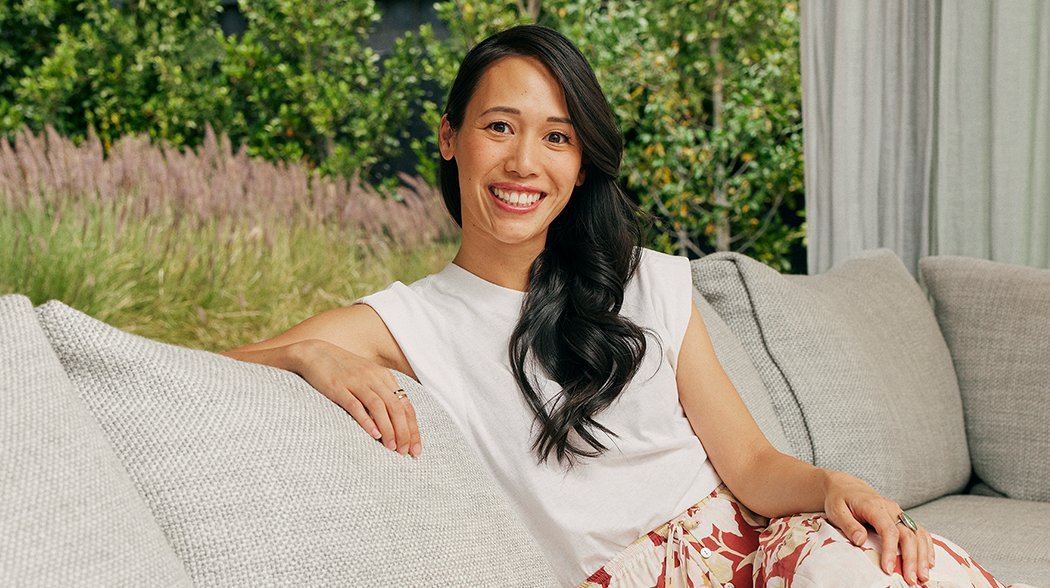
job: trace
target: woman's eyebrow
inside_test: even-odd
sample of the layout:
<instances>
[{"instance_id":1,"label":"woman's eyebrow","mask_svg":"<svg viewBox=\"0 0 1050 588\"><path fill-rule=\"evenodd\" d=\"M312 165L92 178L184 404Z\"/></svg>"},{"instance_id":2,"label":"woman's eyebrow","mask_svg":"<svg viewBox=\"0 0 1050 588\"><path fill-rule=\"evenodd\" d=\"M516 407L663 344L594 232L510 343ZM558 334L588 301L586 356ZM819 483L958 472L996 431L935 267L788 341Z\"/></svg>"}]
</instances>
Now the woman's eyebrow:
<instances>
[{"instance_id":1,"label":"woman's eyebrow","mask_svg":"<svg viewBox=\"0 0 1050 588\"><path fill-rule=\"evenodd\" d=\"M504 106L495 106L485 110L480 116L486 115L492 112L501 112L511 114L520 115L521 111L516 108ZM572 125L571 119L567 117L548 117L547 122L557 122Z\"/></svg>"}]
</instances>

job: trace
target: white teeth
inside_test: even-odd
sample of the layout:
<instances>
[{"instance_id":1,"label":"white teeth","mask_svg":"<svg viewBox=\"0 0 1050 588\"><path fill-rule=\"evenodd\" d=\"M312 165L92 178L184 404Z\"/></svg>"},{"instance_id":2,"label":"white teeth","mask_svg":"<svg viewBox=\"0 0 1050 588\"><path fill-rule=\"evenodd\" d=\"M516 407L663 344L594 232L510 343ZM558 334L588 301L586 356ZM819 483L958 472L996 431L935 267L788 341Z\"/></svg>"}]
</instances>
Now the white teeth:
<instances>
[{"instance_id":1,"label":"white teeth","mask_svg":"<svg viewBox=\"0 0 1050 588\"><path fill-rule=\"evenodd\" d=\"M532 192L526 193L507 191L496 188L492 188L492 192L501 200L513 206L517 206L526 207L535 204L540 198L542 194Z\"/></svg>"}]
</instances>

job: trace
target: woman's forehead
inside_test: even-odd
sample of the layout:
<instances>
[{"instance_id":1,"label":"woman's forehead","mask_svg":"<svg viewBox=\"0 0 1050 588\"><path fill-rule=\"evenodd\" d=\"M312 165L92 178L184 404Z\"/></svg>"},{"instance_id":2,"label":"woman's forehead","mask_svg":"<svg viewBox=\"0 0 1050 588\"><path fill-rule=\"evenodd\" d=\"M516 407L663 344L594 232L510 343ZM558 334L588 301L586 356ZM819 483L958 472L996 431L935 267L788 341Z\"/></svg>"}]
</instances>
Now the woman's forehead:
<instances>
[{"instance_id":1,"label":"woman's forehead","mask_svg":"<svg viewBox=\"0 0 1050 588\"><path fill-rule=\"evenodd\" d=\"M508 114L539 115L545 118L568 119L569 115L562 88L558 81L542 63L534 58L521 56L511 56L496 61L484 72L472 97L468 109L473 111L474 117L493 111L501 111Z\"/></svg>"}]
</instances>

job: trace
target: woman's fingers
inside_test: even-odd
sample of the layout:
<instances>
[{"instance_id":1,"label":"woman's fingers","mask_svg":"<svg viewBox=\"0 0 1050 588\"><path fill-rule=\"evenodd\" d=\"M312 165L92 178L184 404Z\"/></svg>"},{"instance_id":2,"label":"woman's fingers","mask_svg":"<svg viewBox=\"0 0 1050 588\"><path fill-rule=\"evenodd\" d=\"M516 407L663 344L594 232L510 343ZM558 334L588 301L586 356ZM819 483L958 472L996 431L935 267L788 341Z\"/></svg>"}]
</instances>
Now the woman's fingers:
<instances>
[{"instance_id":1,"label":"woman's fingers","mask_svg":"<svg viewBox=\"0 0 1050 588\"><path fill-rule=\"evenodd\" d=\"M389 412L387 403L383 397L383 393L370 388L365 392L361 393L358 397L365 406L369 414L380 430L382 443L389 449L396 451L397 447L396 434L393 421Z\"/></svg>"},{"instance_id":2,"label":"woman's fingers","mask_svg":"<svg viewBox=\"0 0 1050 588\"><path fill-rule=\"evenodd\" d=\"M825 498L825 510L830 522L855 544L861 545L868 536L864 524L873 528L881 542L880 566L887 575L893 575L898 554L901 559L901 573L906 582L912 585L928 581L930 569L934 562L934 548L932 538L928 531L918 526L903 512L898 504L881 496L865 483L848 475L838 475L831 477L830 489Z\"/></svg>"},{"instance_id":3,"label":"woman's fingers","mask_svg":"<svg viewBox=\"0 0 1050 588\"><path fill-rule=\"evenodd\" d=\"M836 527L857 546L863 545L867 537L867 531L861 522L856 519L846 504L841 502L830 508L828 514L830 522Z\"/></svg>"},{"instance_id":4,"label":"woman's fingers","mask_svg":"<svg viewBox=\"0 0 1050 588\"><path fill-rule=\"evenodd\" d=\"M361 402L351 394L347 394L348 399L341 405L367 433L377 440L382 438L381 432Z\"/></svg>"},{"instance_id":5,"label":"woman's fingers","mask_svg":"<svg viewBox=\"0 0 1050 588\"><path fill-rule=\"evenodd\" d=\"M901 532L901 526L897 525L894 516L890 514L894 509L895 505L876 495L870 495L854 504L853 509L854 513L857 517L873 527L881 541L881 552L880 565L885 574L893 574L895 561L898 554L898 546L903 547Z\"/></svg>"},{"instance_id":6,"label":"woman's fingers","mask_svg":"<svg viewBox=\"0 0 1050 588\"><path fill-rule=\"evenodd\" d=\"M409 424L411 437L410 442L410 455L417 458L421 453L422 449L421 442L416 415L414 407L408 398L404 400L406 407L406 414Z\"/></svg>"},{"instance_id":7,"label":"woman's fingers","mask_svg":"<svg viewBox=\"0 0 1050 588\"><path fill-rule=\"evenodd\" d=\"M419 435L414 410L406 392L400 387L397 381L389 371L384 371L385 381L384 385L388 391L388 395L384 396L395 432L396 450L403 455L410 454L416 457L420 451L414 451L415 447L419 442Z\"/></svg>"},{"instance_id":8,"label":"woman's fingers","mask_svg":"<svg viewBox=\"0 0 1050 588\"><path fill-rule=\"evenodd\" d=\"M901 557L901 572L904 579L909 585L918 585L919 581L924 582L929 579L929 551L931 544L926 531L920 528L915 531L898 522L899 518L892 516L891 512L902 512L892 502L888 510L883 510L881 515L876 515L869 521L874 526L882 541L881 565L885 573L892 574L897 556Z\"/></svg>"},{"instance_id":9,"label":"woman's fingers","mask_svg":"<svg viewBox=\"0 0 1050 588\"><path fill-rule=\"evenodd\" d=\"M886 574L892 574L894 570L894 566L895 560L898 554L898 546L900 539L900 533L898 527L889 515L884 513L882 516L877 517L877 521L871 521L882 541L881 565L883 570Z\"/></svg>"},{"instance_id":10,"label":"woman's fingers","mask_svg":"<svg viewBox=\"0 0 1050 588\"><path fill-rule=\"evenodd\" d=\"M929 580L930 558L930 550L932 546L932 542L930 539L929 534L925 529L920 527L915 534L916 538L916 554L917 578L919 582L925 582Z\"/></svg>"},{"instance_id":11,"label":"woman's fingers","mask_svg":"<svg viewBox=\"0 0 1050 588\"><path fill-rule=\"evenodd\" d=\"M929 568L933 568L936 563L936 554L932 536L929 532L924 529L923 530L925 533L926 539L928 543L928 558Z\"/></svg>"},{"instance_id":12,"label":"woman's fingers","mask_svg":"<svg viewBox=\"0 0 1050 588\"><path fill-rule=\"evenodd\" d=\"M400 395L404 393L398 388L390 391L383 394L394 430L396 451L403 455L407 454L411 446L411 430L408 421L405 408L408 404L407 398L401 398Z\"/></svg>"},{"instance_id":13,"label":"woman's fingers","mask_svg":"<svg viewBox=\"0 0 1050 588\"><path fill-rule=\"evenodd\" d=\"M912 585L917 585L918 543L916 534L902 525L894 524L899 530L899 538L898 542L902 561L902 571L905 581Z\"/></svg>"}]
</instances>

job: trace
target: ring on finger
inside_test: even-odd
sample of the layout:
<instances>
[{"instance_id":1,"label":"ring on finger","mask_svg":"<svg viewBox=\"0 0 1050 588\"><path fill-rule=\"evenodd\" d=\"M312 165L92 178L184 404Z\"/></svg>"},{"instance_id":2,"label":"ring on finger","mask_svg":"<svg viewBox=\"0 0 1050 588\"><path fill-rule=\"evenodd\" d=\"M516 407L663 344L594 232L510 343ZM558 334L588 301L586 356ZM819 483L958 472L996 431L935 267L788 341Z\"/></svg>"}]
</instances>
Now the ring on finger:
<instances>
[{"instance_id":1,"label":"ring on finger","mask_svg":"<svg viewBox=\"0 0 1050 588\"><path fill-rule=\"evenodd\" d=\"M394 393L397 399L401 400L402 399L406 399L408 395L407 394L403 388L398 388Z\"/></svg>"},{"instance_id":2,"label":"ring on finger","mask_svg":"<svg viewBox=\"0 0 1050 588\"><path fill-rule=\"evenodd\" d=\"M906 512L902 511L898 514L896 524L901 524L912 531L917 531L918 527L914 520L906 513Z\"/></svg>"}]
</instances>

